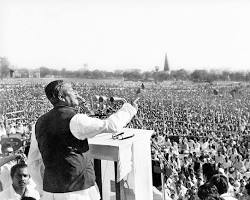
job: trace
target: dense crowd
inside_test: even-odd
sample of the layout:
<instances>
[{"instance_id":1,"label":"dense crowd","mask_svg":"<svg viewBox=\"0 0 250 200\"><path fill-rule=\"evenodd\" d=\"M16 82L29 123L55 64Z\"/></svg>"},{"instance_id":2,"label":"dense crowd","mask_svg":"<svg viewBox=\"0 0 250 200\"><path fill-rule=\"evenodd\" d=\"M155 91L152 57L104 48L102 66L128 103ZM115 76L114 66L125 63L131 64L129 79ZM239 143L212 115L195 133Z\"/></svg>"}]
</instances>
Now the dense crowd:
<instances>
[{"instance_id":1,"label":"dense crowd","mask_svg":"<svg viewBox=\"0 0 250 200\"><path fill-rule=\"evenodd\" d=\"M126 127L155 130L155 134L152 139L157 144L157 148L152 147L152 153L154 184L160 191L164 190L158 176L163 171L165 175L165 183L164 187L166 196L173 199L200 199L199 187L205 183L210 182L209 178L216 174L222 174L226 177L228 192L231 196L240 199L245 198L245 185L249 182L250 172L250 163L247 138L249 131L250 88L247 84L239 83L196 84L179 82L163 83L143 83L143 88L141 82L129 82L118 80L89 81L73 80L74 87L82 97L86 99L90 105L95 117L105 118L122 106L122 101L110 101L110 97L122 97L129 101L134 97L140 88L141 96L137 118L133 119ZM37 118L52 108L44 94L44 87L51 79L30 80L25 79L0 80L1 105L0 110L1 117L0 122L0 136L5 137L15 136L25 141L23 148L28 144L32 125L36 122ZM84 105L79 105L78 112L87 112ZM240 88L233 96L230 92L235 88ZM206 171L212 172L207 176ZM214 188L210 183L209 188ZM1 148L3 154L5 149Z\"/></svg>"}]
</instances>

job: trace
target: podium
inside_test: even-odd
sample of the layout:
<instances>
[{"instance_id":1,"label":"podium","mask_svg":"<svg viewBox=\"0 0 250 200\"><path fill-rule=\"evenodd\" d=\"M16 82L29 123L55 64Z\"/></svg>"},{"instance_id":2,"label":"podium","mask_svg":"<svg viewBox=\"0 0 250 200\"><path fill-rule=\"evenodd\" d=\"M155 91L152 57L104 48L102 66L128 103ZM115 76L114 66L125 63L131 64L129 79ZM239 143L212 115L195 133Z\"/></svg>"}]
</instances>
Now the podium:
<instances>
[{"instance_id":1,"label":"podium","mask_svg":"<svg viewBox=\"0 0 250 200\"><path fill-rule=\"evenodd\" d=\"M153 199L152 171L150 138L154 131L149 130L133 129L127 128L122 130L125 133L134 133L133 137L122 140L114 140L111 133L106 133L98 135L88 140L91 154L94 159L95 170L96 174L96 181L99 188L102 200L151 200Z\"/></svg>"}]
</instances>

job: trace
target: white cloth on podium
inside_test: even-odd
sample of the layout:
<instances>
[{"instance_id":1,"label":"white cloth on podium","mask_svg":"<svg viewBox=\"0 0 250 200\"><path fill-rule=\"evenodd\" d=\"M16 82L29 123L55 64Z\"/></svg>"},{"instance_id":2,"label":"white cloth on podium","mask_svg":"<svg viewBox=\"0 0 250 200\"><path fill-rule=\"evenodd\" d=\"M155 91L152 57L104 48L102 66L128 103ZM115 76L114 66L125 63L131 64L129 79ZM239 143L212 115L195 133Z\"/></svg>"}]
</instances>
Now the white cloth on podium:
<instances>
[{"instance_id":1,"label":"white cloth on podium","mask_svg":"<svg viewBox=\"0 0 250 200\"><path fill-rule=\"evenodd\" d=\"M118 170L117 176L117 180L118 182L125 178L132 169L132 146L131 144L130 148L128 148L129 151L125 150L127 149L121 150L119 152L118 163L117 172Z\"/></svg>"},{"instance_id":2,"label":"white cloth on podium","mask_svg":"<svg viewBox=\"0 0 250 200\"><path fill-rule=\"evenodd\" d=\"M89 140L90 147L90 151L94 158L101 160L102 164L101 163L102 171L101 175L102 181L102 194L103 200L111 200L115 199L115 195L114 180L115 177L114 172L114 161L117 162L117 177L116 181L122 180L121 185L123 191L126 198L130 200L136 199L153 200L152 183L152 175L151 154L150 139L153 131L147 130L133 129L125 128L121 131L125 133L125 135L130 134L135 136L130 138L122 140L116 140L112 139L112 134L105 133L97 136Z\"/></svg>"}]
</instances>

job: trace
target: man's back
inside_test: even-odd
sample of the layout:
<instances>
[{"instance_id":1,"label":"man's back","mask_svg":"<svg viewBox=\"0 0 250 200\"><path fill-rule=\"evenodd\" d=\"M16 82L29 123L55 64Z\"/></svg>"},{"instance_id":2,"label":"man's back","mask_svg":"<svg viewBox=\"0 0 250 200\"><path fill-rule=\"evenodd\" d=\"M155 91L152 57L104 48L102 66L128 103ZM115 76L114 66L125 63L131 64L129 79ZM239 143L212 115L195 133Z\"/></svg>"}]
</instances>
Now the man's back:
<instances>
[{"instance_id":1,"label":"man's back","mask_svg":"<svg viewBox=\"0 0 250 200\"><path fill-rule=\"evenodd\" d=\"M36 136L45 167L43 186L45 191L54 193L76 191L89 188L95 184L95 177L92 162L88 152L88 145L87 140L79 140L73 136L70 130L69 125L71 118L76 114L73 108L66 106L58 106L39 118L36 124L35 130Z\"/></svg>"}]
</instances>

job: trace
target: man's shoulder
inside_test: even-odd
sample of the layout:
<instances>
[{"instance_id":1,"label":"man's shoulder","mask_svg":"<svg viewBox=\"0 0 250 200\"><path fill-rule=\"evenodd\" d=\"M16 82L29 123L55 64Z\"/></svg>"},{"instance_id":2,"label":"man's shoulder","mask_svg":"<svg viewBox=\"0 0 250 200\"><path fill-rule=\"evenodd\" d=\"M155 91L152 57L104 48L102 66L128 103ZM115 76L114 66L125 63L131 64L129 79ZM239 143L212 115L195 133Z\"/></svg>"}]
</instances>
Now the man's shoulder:
<instances>
[{"instance_id":1,"label":"man's shoulder","mask_svg":"<svg viewBox=\"0 0 250 200\"><path fill-rule=\"evenodd\" d=\"M46 113L40 116L37 121L36 124L41 121L42 121L50 116L50 112L53 110L51 110Z\"/></svg>"},{"instance_id":2,"label":"man's shoulder","mask_svg":"<svg viewBox=\"0 0 250 200\"><path fill-rule=\"evenodd\" d=\"M238 200L230 194L229 193L225 193L219 196L225 200Z\"/></svg>"},{"instance_id":3,"label":"man's shoulder","mask_svg":"<svg viewBox=\"0 0 250 200\"><path fill-rule=\"evenodd\" d=\"M36 199L40 199L40 195L38 191L32 186L27 186L27 189L25 193L25 196L30 197L32 197Z\"/></svg>"},{"instance_id":4,"label":"man's shoulder","mask_svg":"<svg viewBox=\"0 0 250 200\"><path fill-rule=\"evenodd\" d=\"M0 192L0 199L3 200L7 200L11 198L13 196L11 190L11 186L7 188Z\"/></svg>"}]
</instances>

